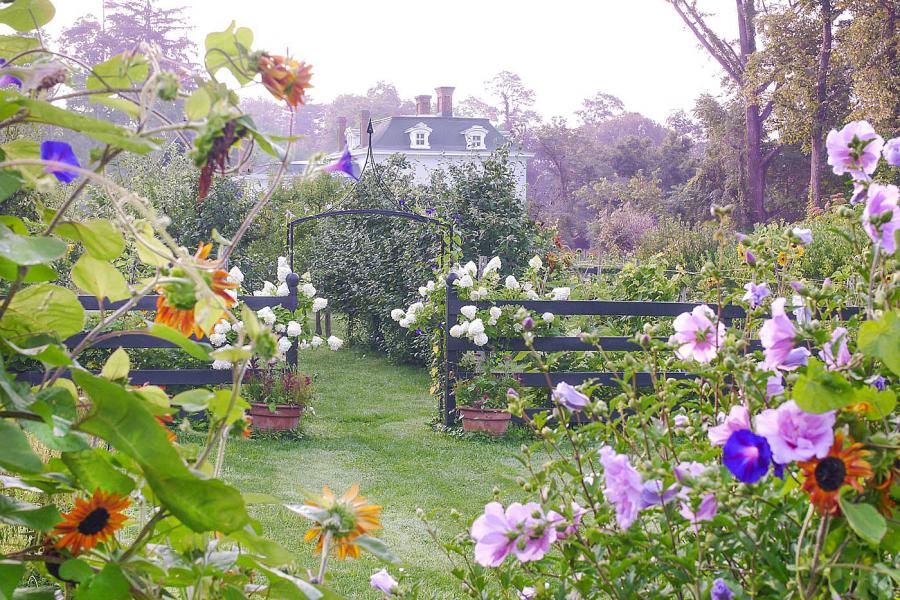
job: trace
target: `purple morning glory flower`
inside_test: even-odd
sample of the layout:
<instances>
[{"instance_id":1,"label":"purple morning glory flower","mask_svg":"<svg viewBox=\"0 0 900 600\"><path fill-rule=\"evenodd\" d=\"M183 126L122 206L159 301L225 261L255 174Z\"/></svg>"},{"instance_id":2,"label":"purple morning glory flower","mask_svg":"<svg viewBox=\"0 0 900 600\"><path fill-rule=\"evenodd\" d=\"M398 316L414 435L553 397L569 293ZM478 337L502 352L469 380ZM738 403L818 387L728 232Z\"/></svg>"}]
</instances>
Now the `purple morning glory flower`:
<instances>
[{"instance_id":1,"label":"purple morning glory flower","mask_svg":"<svg viewBox=\"0 0 900 600\"><path fill-rule=\"evenodd\" d=\"M422 335L423 331L421 328L417 328L415 331L416 335Z\"/></svg>"},{"instance_id":2,"label":"purple morning glory flower","mask_svg":"<svg viewBox=\"0 0 900 600\"><path fill-rule=\"evenodd\" d=\"M401 207L406 206L407 202L407 200L403 199L399 199L398 202Z\"/></svg>"},{"instance_id":3,"label":"purple morning glory flower","mask_svg":"<svg viewBox=\"0 0 900 600\"><path fill-rule=\"evenodd\" d=\"M425 212L426 214L426 215L430 216L434 215L436 211L435 210L434 208L427 208Z\"/></svg>"},{"instance_id":4,"label":"purple morning glory flower","mask_svg":"<svg viewBox=\"0 0 900 600\"><path fill-rule=\"evenodd\" d=\"M6 74L2 74L0 77L0 88L4 88L13 86L21 88L22 82L19 78ZM0 67L6 64L6 60L0 57Z\"/></svg>"},{"instance_id":5,"label":"purple morning glory flower","mask_svg":"<svg viewBox=\"0 0 900 600\"><path fill-rule=\"evenodd\" d=\"M900 228L900 208L898 208L898 197L900 193L897 186L893 185L872 184L869 188L867 201L862 216L862 226L873 242L880 243L883 250L886 254L893 254L896 250L895 231ZM887 217L886 223L879 221Z\"/></svg>"},{"instance_id":6,"label":"purple morning glory flower","mask_svg":"<svg viewBox=\"0 0 900 600\"><path fill-rule=\"evenodd\" d=\"M733 600L733 593L722 578L717 578L713 583L710 593L710 600Z\"/></svg>"},{"instance_id":7,"label":"purple morning glory flower","mask_svg":"<svg viewBox=\"0 0 900 600\"><path fill-rule=\"evenodd\" d=\"M884 391L887 387L887 381L885 377L879 375L872 380L871 385L880 391Z\"/></svg>"},{"instance_id":8,"label":"purple morning glory flower","mask_svg":"<svg viewBox=\"0 0 900 600\"><path fill-rule=\"evenodd\" d=\"M900 137L889 140L885 145L882 152L883 156L890 166L900 166Z\"/></svg>"},{"instance_id":9,"label":"purple morning glory flower","mask_svg":"<svg viewBox=\"0 0 900 600\"><path fill-rule=\"evenodd\" d=\"M323 171L331 173L343 173L353 179L358 181L360 179L353 173L353 164L351 155L349 148L345 147L341 157L334 162L322 168Z\"/></svg>"},{"instance_id":10,"label":"purple morning glory flower","mask_svg":"<svg viewBox=\"0 0 900 600\"><path fill-rule=\"evenodd\" d=\"M457 223L459 223L461 222L461 218L458 213L453 216L453 220Z\"/></svg>"},{"instance_id":11,"label":"purple morning glory flower","mask_svg":"<svg viewBox=\"0 0 900 600\"><path fill-rule=\"evenodd\" d=\"M744 288L746 292L742 299L749 304L750 308L756 308L761 305L763 299L771 294L765 282L758 285L752 282L749 283L745 284Z\"/></svg>"},{"instance_id":12,"label":"purple morning glory flower","mask_svg":"<svg viewBox=\"0 0 900 600\"><path fill-rule=\"evenodd\" d=\"M41 159L44 160L64 163L76 167L81 166L72 148L68 143L59 141L44 141L41 145ZM60 181L64 183L69 183L75 180L79 176L76 172L67 170L52 166L47 166L45 170L56 177Z\"/></svg>"},{"instance_id":13,"label":"purple morning glory flower","mask_svg":"<svg viewBox=\"0 0 900 600\"><path fill-rule=\"evenodd\" d=\"M760 480L767 472L772 460L771 448L765 438L755 434L748 429L741 429L731 434L723 449L723 463L738 480L744 483L754 483Z\"/></svg>"},{"instance_id":14,"label":"purple morning glory flower","mask_svg":"<svg viewBox=\"0 0 900 600\"><path fill-rule=\"evenodd\" d=\"M877 167L881 154L884 141L867 121L862 120L849 123L839 131L833 130L827 135L826 142L828 154L828 164L832 166L834 174L841 175L848 172L854 175L871 175Z\"/></svg>"}]
</instances>

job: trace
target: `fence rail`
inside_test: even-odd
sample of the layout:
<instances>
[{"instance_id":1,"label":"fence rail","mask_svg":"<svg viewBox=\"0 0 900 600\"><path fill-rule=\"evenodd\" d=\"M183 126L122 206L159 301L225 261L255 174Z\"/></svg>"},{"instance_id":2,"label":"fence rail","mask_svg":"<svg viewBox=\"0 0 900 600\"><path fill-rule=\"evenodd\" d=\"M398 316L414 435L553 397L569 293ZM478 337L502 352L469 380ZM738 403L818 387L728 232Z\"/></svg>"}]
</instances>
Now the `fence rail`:
<instances>
[{"instance_id":1,"label":"fence rail","mask_svg":"<svg viewBox=\"0 0 900 600\"><path fill-rule=\"evenodd\" d=\"M232 370L204 369L136 369L129 372L129 381L135 385L151 384L162 385L209 385L230 383L232 379ZM177 348L177 345L161 338L141 333L126 333L97 341L91 348L113 349L118 348ZM292 311L298 307L297 296L300 277L293 273L287 275L288 296L238 296L238 300L254 310L280 306ZM78 296L79 300L83 308L90 311L115 310L125 305L127 301L111 302L106 301L100 302L95 296ZM138 300L128 312L156 312L157 295L147 295ZM26 371L16 373L17 379L31 383L39 383L45 378L45 371ZM295 338L286 355L286 361L292 368L297 366L297 343ZM64 343L70 349L76 347L88 334L83 332L66 339ZM192 337L196 341L209 343L207 338L197 339Z\"/></svg>"}]
</instances>

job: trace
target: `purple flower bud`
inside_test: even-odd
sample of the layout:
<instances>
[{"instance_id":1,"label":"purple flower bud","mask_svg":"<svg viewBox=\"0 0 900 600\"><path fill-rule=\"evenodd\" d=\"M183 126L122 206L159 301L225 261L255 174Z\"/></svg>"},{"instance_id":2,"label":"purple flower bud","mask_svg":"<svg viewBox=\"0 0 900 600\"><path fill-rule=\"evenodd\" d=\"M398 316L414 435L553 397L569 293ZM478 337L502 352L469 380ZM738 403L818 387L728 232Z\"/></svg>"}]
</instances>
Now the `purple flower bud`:
<instances>
[{"instance_id":1,"label":"purple flower bud","mask_svg":"<svg viewBox=\"0 0 900 600\"><path fill-rule=\"evenodd\" d=\"M879 375L873 379L871 385L880 391L884 391L887 387L887 381L885 377Z\"/></svg>"},{"instance_id":2,"label":"purple flower bud","mask_svg":"<svg viewBox=\"0 0 900 600\"><path fill-rule=\"evenodd\" d=\"M508 399L511 400L518 400L520 397L517 391L513 388L509 388L506 393Z\"/></svg>"},{"instance_id":3,"label":"purple flower bud","mask_svg":"<svg viewBox=\"0 0 900 600\"><path fill-rule=\"evenodd\" d=\"M718 578L713 583L710 593L710 600L733 600L733 594L728 586L722 578Z\"/></svg>"},{"instance_id":4,"label":"purple flower bud","mask_svg":"<svg viewBox=\"0 0 900 600\"><path fill-rule=\"evenodd\" d=\"M756 264L756 259L754 254L753 254L749 249L745 251L745 260L746 264L751 265L751 266Z\"/></svg>"},{"instance_id":5,"label":"purple flower bud","mask_svg":"<svg viewBox=\"0 0 900 600\"><path fill-rule=\"evenodd\" d=\"M522 325L525 331L530 331L534 328L535 324L535 323L531 316L527 317L522 321Z\"/></svg>"},{"instance_id":6,"label":"purple flower bud","mask_svg":"<svg viewBox=\"0 0 900 600\"><path fill-rule=\"evenodd\" d=\"M421 328L417 328L415 331L416 336L417 335L421 335L423 334L423 330Z\"/></svg>"}]
</instances>

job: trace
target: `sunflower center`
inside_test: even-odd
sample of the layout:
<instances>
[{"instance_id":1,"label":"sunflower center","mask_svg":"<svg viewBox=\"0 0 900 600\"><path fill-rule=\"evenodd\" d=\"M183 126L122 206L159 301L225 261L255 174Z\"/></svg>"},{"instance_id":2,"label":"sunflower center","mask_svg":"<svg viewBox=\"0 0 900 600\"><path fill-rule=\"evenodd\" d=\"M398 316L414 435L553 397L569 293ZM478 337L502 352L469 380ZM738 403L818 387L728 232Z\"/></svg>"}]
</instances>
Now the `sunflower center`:
<instances>
[{"instance_id":1,"label":"sunflower center","mask_svg":"<svg viewBox=\"0 0 900 600\"><path fill-rule=\"evenodd\" d=\"M831 492L838 490L844 483L847 471L846 466L842 460L836 457L830 456L822 460L816 465L814 473L815 479L820 488L824 491Z\"/></svg>"},{"instance_id":2,"label":"sunflower center","mask_svg":"<svg viewBox=\"0 0 900 600\"><path fill-rule=\"evenodd\" d=\"M84 535L95 535L102 531L108 525L110 514L104 507L97 507L83 519L79 523L77 527L78 532Z\"/></svg>"}]
</instances>

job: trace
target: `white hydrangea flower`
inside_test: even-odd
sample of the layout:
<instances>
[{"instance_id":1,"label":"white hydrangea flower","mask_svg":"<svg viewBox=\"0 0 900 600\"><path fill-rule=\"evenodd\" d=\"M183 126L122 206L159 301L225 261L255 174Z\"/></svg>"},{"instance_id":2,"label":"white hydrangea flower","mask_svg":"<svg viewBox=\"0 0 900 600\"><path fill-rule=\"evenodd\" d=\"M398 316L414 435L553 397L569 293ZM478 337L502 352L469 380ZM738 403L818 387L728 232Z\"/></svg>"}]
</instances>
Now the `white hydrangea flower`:
<instances>
[{"instance_id":1,"label":"white hydrangea flower","mask_svg":"<svg viewBox=\"0 0 900 600\"><path fill-rule=\"evenodd\" d=\"M472 300L479 300L487 298L488 292L486 288L482 286L472 292L471 292L470 296Z\"/></svg>"},{"instance_id":2,"label":"white hydrangea flower","mask_svg":"<svg viewBox=\"0 0 900 600\"><path fill-rule=\"evenodd\" d=\"M539 295L536 291L532 290L527 290L526 294L529 300L540 300L540 296Z\"/></svg>"},{"instance_id":3,"label":"white hydrangea flower","mask_svg":"<svg viewBox=\"0 0 900 600\"><path fill-rule=\"evenodd\" d=\"M483 346L488 343L488 336L482 332L473 337L473 343L477 346Z\"/></svg>"},{"instance_id":4,"label":"white hydrangea flower","mask_svg":"<svg viewBox=\"0 0 900 600\"><path fill-rule=\"evenodd\" d=\"M478 335L484 333L484 325L483 321L479 318L474 320L469 323L467 335L473 338Z\"/></svg>"},{"instance_id":5,"label":"white hydrangea flower","mask_svg":"<svg viewBox=\"0 0 900 600\"><path fill-rule=\"evenodd\" d=\"M286 325L282 323L276 323L274 327L275 332L280 333L284 333L286 330Z\"/></svg>"},{"instance_id":6,"label":"white hydrangea flower","mask_svg":"<svg viewBox=\"0 0 900 600\"><path fill-rule=\"evenodd\" d=\"M405 312L401 309L397 308L398 309L393 309L391 312L391 317L394 321L398 322L405 316Z\"/></svg>"},{"instance_id":7,"label":"white hydrangea flower","mask_svg":"<svg viewBox=\"0 0 900 600\"><path fill-rule=\"evenodd\" d=\"M550 312L546 312L542 314L542 319L546 322L550 323L554 321L555 317L556 316L552 313Z\"/></svg>"},{"instance_id":8,"label":"white hydrangea flower","mask_svg":"<svg viewBox=\"0 0 900 600\"><path fill-rule=\"evenodd\" d=\"M274 324L277 318L274 312L271 307L265 307L257 311L258 317L265 323L270 326Z\"/></svg>"},{"instance_id":9,"label":"white hydrangea flower","mask_svg":"<svg viewBox=\"0 0 900 600\"><path fill-rule=\"evenodd\" d=\"M312 284L307 282L302 285L301 290L307 298L313 298L316 294L317 290Z\"/></svg>"},{"instance_id":10,"label":"white hydrangea flower","mask_svg":"<svg viewBox=\"0 0 900 600\"><path fill-rule=\"evenodd\" d=\"M539 269L543 266L543 262L539 256L535 255L529 261L529 266L534 269Z\"/></svg>"},{"instance_id":11,"label":"white hydrangea flower","mask_svg":"<svg viewBox=\"0 0 900 600\"><path fill-rule=\"evenodd\" d=\"M285 353L291 348L292 344L291 340L287 336L278 338L277 345L278 349L281 353Z\"/></svg>"},{"instance_id":12,"label":"white hydrangea flower","mask_svg":"<svg viewBox=\"0 0 900 600\"><path fill-rule=\"evenodd\" d=\"M501 260L496 256L491 258L489 262L485 265L484 269L483 274L486 275L493 272L499 271L501 267Z\"/></svg>"},{"instance_id":13,"label":"white hydrangea flower","mask_svg":"<svg viewBox=\"0 0 900 600\"><path fill-rule=\"evenodd\" d=\"M524 282L526 283L522 284L522 289L527 292L527 291L531 291L533 288L533 284L530 282Z\"/></svg>"},{"instance_id":14,"label":"white hydrangea flower","mask_svg":"<svg viewBox=\"0 0 900 600\"><path fill-rule=\"evenodd\" d=\"M477 274L477 265L473 261L469 261L463 268L464 271L474 278Z\"/></svg>"},{"instance_id":15,"label":"white hydrangea flower","mask_svg":"<svg viewBox=\"0 0 900 600\"><path fill-rule=\"evenodd\" d=\"M409 319L406 315L400 319L398 323L400 327L404 328L408 328L413 320Z\"/></svg>"},{"instance_id":16,"label":"white hydrangea flower","mask_svg":"<svg viewBox=\"0 0 900 600\"><path fill-rule=\"evenodd\" d=\"M218 347L226 343L227 339L224 333L213 333L208 336L209 341L214 347Z\"/></svg>"},{"instance_id":17,"label":"white hydrangea flower","mask_svg":"<svg viewBox=\"0 0 900 600\"><path fill-rule=\"evenodd\" d=\"M229 332L232 328L231 324L227 321L221 321L214 326L214 332L217 334L225 334Z\"/></svg>"},{"instance_id":18,"label":"white hydrangea flower","mask_svg":"<svg viewBox=\"0 0 900 600\"><path fill-rule=\"evenodd\" d=\"M466 273L456 280L455 279L455 283L458 287L463 288L470 288L474 286L474 282L471 276L467 273Z\"/></svg>"},{"instance_id":19,"label":"white hydrangea flower","mask_svg":"<svg viewBox=\"0 0 900 600\"><path fill-rule=\"evenodd\" d=\"M303 350L307 349L311 347L310 343L305 340L304 340L300 342L299 348Z\"/></svg>"},{"instance_id":20,"label":"white hydrangea flower","mask_svg":"<svg viewBox=\"0 0 900 600\"><path fill-rule=\"evenodd\" d=\"M276 272L277 278L279 282L285 282L287 277L291 272L290 268L287 264L281 265L280 263Z\"/></svg>"},{"instance_id":21,"label":"white hydrangea flower","mask_svg":"<svg viewBox=\"0 0 900 600\"><path fill-rule=\"evenodd\" d=\"M474 319L477 312L477 307L473 305L466 305L461 308L460 311L468 320Z\"/></svg>"},{"instance_id":22,"label":"white hydrangea flower","mask_svg":"<svg viewBox=\"0 0 900 600\"><path fill-rule=\"evenodd\" d=\"M311 340L310 344L313 348L317 348L323 344L324 340L320 337L318 335L314 335Z\"/></svg>"},{"instance_id":23,"label":"white hydrangea flower","mask_svg":"<svg viewBox=\"0 0 900 600\"><path fill-rule=\"evenodd\" d=\"M288 262L287 257L283 256L279 256L277 259L277 266L281 267L282 266L288 266Z\"/></svg>"},{"instance_id":24,"label":"white hydrangea flower","mask_svg":"<svg viewBox=\"0 0 900 600\"><path fill-rule=\"evenodd\" d=\"M286 283L282 282L278 287L276 291L276 295L279 296L288 296L290 292L289 289L288 285Z\"/></svg>"},{"instance_id":25,"label":"white hydrangea flower","mask_svg":"<svg viewBox=\"0 0 900 600\"><path fill-rule=\"evenodd\" d=\"M232 368L231 362L224 360L217 360L219 359L213 361L212 365L212 369L217 370L227 370Z\"/></svg>"},{"instance_id":26,"label":"white hydrangea flower","mask_svg":"<svg viewBox=\"0 0 900 600\"><path fill-rule=\"evenodd\" d=\"M511 290L516 290L520 289L520 285L517 279L512 275L508 275L505 280L505 285L506 289Z\"/></svg>"},{"instance_id":27,"label":"white hydrangea flower","mask_svg":"<svg viewBox=\"0 0 900 600\"><path fill-rule=\"evenodd\" d=\"M411 304L407 311L407 315L415 315L420 311L424 309L424 304L421 302L416 302Z\"/></svg>"},{"instance_id":28,"label":"white hydrangea flower","mask_svg":"<svg viewBox=\"0 0 900 600\"><path fill-rule=\"evenodd\" d=\"M277 290L276 286L272 283L268 281L264 281L262 289L257 291L254 291L253 296L273 296L276 294Z\"/></svg>"},{"instance_id":29,"label":"white hydrangea flower","mask_svg":"<svg viewBox=\"0 0 900 600\"><path fill-rule=\"evenodd\" d=\"M425 297L428 295L428 288L425 286L421 286L418 288L418 292L420 296Z\"/></svg>"},{"instance_id":30,"label":"white hydrangea flower","mask_svg":"<svg viewBox=\"0 0 900 600\"><path fill-rule=\"evenodd\" d=\"M228 280L239 285L243 283L245 276L236 265L229 270L228 275Z\"/></svg>"},{"instance_id":31,"label":"white hydrangea flower","mask_svg":"<svg viewBox=\"0 0 900 600\"><path fill-rule=\"evenodd\" d=\"M432 292L434 291L436 287L436 283L433 281L428 281L428 282L425 287L426 287L427 292Z\"/></svg>"},{"instance_id":32,"label":"white hydrangea flower","mask_svg":"<svg viewBox=\"0 0 900 600\"><path fill-rule=\"evenodd\" d=\"M465 332L462 326L457 324L450 327L449 334L454 338L459 338L463 336Z\"/></svg>"},{"instance_id":33,"label":"white hydrangea flower","mask_svg":"<svg viewBox=\"0 0 900 600\"><path fill-rule=\"evenodd\" d=\"M568 300L571 291L569 287L560 287L556 288L553 288L550 295L553 300L561 301Z\"/></svg>"},{"instance_id":34,"label":"white hydrangea flower","mask_svg":"<svg viewBox=\"0 0 900 600\"><path fill-rule=\"evenodd\" d=\"M327 339L328 346L332 351L336 351L340 349L343 345L343 340L333 335Z\"/></svg>"},{"instance_id":35,"label":"white hydrangea flower","mask_svg":"<svg viewBox=\"0 0 900 600\"><path fill-rule=\"evenodd\" d=\"M233 331L237 333L241 333L244 329L244 325L243 321L236 321L232 326Z\"/></svg>"},{"instance_id":36,"label":"white hydrangea flower","mask_svg":"<svg viewBox=\"0 0 900 600\"><path fill-rule=\"evenodd\" d=\"M315 298L313 302L312 307L313 312L317 312L326 308L328 304L328 300L324 298Z\"/></svg>"},{"instance_id":37,"label":"white hydrangea flower","mask_svg":"<svg viewBox=\"0 0 900 600\"><path fill-rule=\"evenodd\" d=\"M302 334L302 327L300 323L296 321L292 320L287 323L286 332L287 336L292 337L296 337Z\"/></svg>"},{"instance_id":38,"label":"white hydrangea flower","mask_svg":"<svg viewBox=\"0 0 900 600\"><path fill-rule=\"evenodd\" d=\"M502 314L502 309L496 306L492 306L489 310L490 317L489 324L491 325L495 325Z\"/></svg>"}]
</instances>

